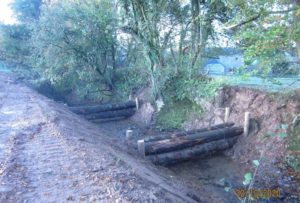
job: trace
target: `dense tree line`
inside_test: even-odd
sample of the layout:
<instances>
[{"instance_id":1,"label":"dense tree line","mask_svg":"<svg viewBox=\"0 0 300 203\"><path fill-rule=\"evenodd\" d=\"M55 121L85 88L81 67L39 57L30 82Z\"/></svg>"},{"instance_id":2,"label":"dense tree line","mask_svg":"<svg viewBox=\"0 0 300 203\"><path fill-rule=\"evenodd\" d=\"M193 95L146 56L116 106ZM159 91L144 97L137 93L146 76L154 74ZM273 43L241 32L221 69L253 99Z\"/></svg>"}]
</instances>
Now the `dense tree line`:
<instances>
[{"instance_id":1,"label":"dense tree line","mask_svg":"<svg viewBox=\"0 0 300 203\"><path fill-rule=\"evenodd\" d=\"M131 92L143 85L149 85L153 91L153 99L163 98L170 101L187 99L195 102L200 98L213 94L220 84L200 74L198 70L202 67L206 47L217 47L220 39L230 39L232 44L245 50L245 54L248 61L259 60L266 73L276 63L282 62L282 51L297 51L300 56L299 13L299 2L290 0L245 1L235 0L192 0L188 1L172 0L119 0L113 1L105 0L63 1L47 0L15 0L12 5L19 22L14 25L1 25L1 42L0 58L35 82L49 82L59 91L65 94L73 92L82 97L98 100L125 97Z\"/></svg>"}]
</instances>

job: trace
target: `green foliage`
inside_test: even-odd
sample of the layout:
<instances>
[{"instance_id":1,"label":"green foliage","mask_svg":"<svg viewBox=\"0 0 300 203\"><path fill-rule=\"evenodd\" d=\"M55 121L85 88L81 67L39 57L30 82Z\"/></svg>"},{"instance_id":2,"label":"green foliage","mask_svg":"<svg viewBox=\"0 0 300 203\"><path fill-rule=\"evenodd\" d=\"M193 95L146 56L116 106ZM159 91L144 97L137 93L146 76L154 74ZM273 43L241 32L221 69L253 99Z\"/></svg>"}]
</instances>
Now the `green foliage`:
<instances>
[{"instance_id":1,"label":"green foliage","mask_svg":"<svg viewBox=\"0 0 300 203\"><path fill-rule=\"evenodd\" d=\"M197 114L200 117L203 111L200 105L201 99L211 99L216 93L224 84L222 81L207 78L207 77L198 75L194 72L191 76L187 70L180 70L176 73L165 70L164 75L159 77L163 78L160 81L160 87L162 92L162 96L165 103L162 109L159 113L158 120L158 125L164 128L180 128L182 124L186 121L193 112Z\"/></svg>"},{"instance_id":2,"label":"green foliage","mask_svg":"<svg viewBox=\"0 0 300 203\"><path fill-rule=\"evenodd\" d=\"M281 124L281 125L277 127L276 131L269 131L267 134L267 135L272 137L277 136L282 137L280 138L284 138L287 137L288 133L287 134L288 130L288 126L289 128L288 124Z\"/></svg>"},{"instance_id":3,"label":"green foliage","mask_svg":"<svg viewBox=\"0 0 300 203\"><path fill-rule=\"evenodd\" d=\"M249 5L246 1L232 0L229 3L231 7L236 9L236 16L231 23L235 25L232 28L239 46L245 50L245 62L250 64L254 61L258 62L259 71L256 70L255 74L259 74L263 76L269 75L271 73L279 75L284 75L294 73L298 73L300 72L295 70L300 67L295 62L291 64L285 55L284 52L292 53L297 56L299 61L300 53L300 45L299 18L300 16L299 3L282 0L278 1L269 0L263 1L252 1Z\"/></svg>"},{"instance_id":4,"label":"green foliage","mask_svg":"<svg viewBox=\"0 0 300 203\"><path fill-rule=\"evenodd\" d=\"M31 81L38 77L38 73L31 67L29 63L29 59L31 54L31 47L30 42L31 36L31 32L28 26L21 24L15 25L0 25L0 59L4 62L6 67L11 71L28 81Z\"/></svg>"},{"instance_id":5,"label":"green foliage","mask_svg":"<svg viewBox=\"0 0 300 203\"><path fill-rule=\"evenodd\" d=\"M3 27L1 42L1 54L6 61L17 63L30 71L38 83L49 82L60 92L65 94L76 93L79 97L100 100L113 96L123 98L136 89L146 84L153 88L154 99L163 94L164 99L177 101L187 99L193 102L198 97L207 97L213 92L215 88L212 82L204 78L195 78L195 70L200 68L202 55L208 39L213 37L215 33L212 25L213 21L226 22L229 18L229 11L224 1L210 1L206 2L192 1L186 4L180 1L152 1L120 0L121 4L117 4L108 0L68 1L15 0L12 5L20 24ZM135 68L117 69L117 54L126 54L126 66ZM168 98L169 91L162 93L165 89L173 89L179 93L173 98ZM183 79L177 80L181 75L185 75Z\"/></svg>"},{"instance_id":6,"label":"green foliage","mask_svg":"<svg viewBox=\"0 0 300 203\"><path fill-rule=\"evenodd\" d=\"M121 0L117 2L106 0L68 1L14 0L12 6L19 21L17 25L1 27L0 55L2 59L22 65L28 70L34 72L33 76L50 82L58 89L63 92L75 91L82 97L101 98L116 95L125 94L142 85L147 84L153 88L154 100L162 96L166 99L175 101L187 99L193 102L198 102L200 98L211 97L221 84L217 81L210 80L204 77L197 77L197 71L202 65L203 58L206 54L205 49L209 43L219 37L214 23L224 24L230 20L232 24L239 24L233 29L234 33L225 33L228 35L235 34L238 45L244 48L247 63L257 60L261 69L255 73L269 74L270 71L280 73L288 67L283 51L300 50L299 7L298 3L292 3L284 1L251 1L251 4L238 0L223 1L219 0L207 1L198 1L194 0L187 2L176 0L156 1ZM126 66L140 68L129 68L132 72L125 70L117 70L117 55L121 52L126 55ZM283 72L293 73L294 69L289 69ZM139 73L144 78L138 78ZM216 47L214 51L221 51Z\"/></svg>"},{"instance_id":7,"label":"green foliage","mask_svg":"<svg viewBox=\"0 0 300 203\"><path fill-rule=\"evenodd\" d=\"M214 96L215 96L216 92L224 83L216 80L210 79L197 73L197 69L191 71L182 67L174 71L173 66L169 66L162 69L161 74L157 76L159 82L157 86L160 88L162 98L164 102L164 105L162 109L159 113L157 121L157 125L162 128L181 128L183 123L188 119L190 115L194 112L198 113L199 118L203 111L199 103L200 103L201 99L209 99Z\"/></svg>"},{"instance_id":8,"label":"green foliage","mask_svg":"<svg viewBox=\"0 0 300 203\"><path fill-rule=\"evenodd\" d=\"M300 153L299 155L300 147L300 125L299 125L289 134L288 145L289 154L285 157L286 163L296 171L299 173L300 173Z\"/></svg>"},{"instance_id":9,"label":"green foliage","mask_svg":"<svg viewBox=\"0 0 300 203\"><path fill-rule=\"evenodd\" d=\"M202 111L201 107L195 104L188 100L183 100L179 101L166 103L158 114L157 123L156 123L158 128L167 129L177 129L182 127L183 122L185 122L189 117L192 113L198 112L200 117L203 111Z\"/></svg>"},{"instance_id":10,"label":"green foliage","mask_svg":"<svg viewBox=\"0 0 300 203\"><path fill-rule=\"evenodd\" d=\"M285 158L285 162L286 162L288 166L292 167L296 172L300 173L300 155L287 155Z\"/></svg>"},{"instance_id":11,"label":"green foliage","mask_svg":"<svg viewBox=\"0 0 300 203\"><path fill-rule=\"evenodd\" d=\"M198 99L208 99L214 96L215 96L216 92L225 84L222 81L211 79L201 76L195 74L193 77L189 77L186 72L181 72L176 75L165 82L165 85L163 89L163 95L166 100L170 100L179 101L186 99L191 100L189 101L196 102L200 100Z\"/></svg>"},{"instance_id":12,"label":"green foliage","mask_svg":"<svg viewBox=\"0 0 300 203\"><path fill-rule=\"evenodd\" d=\"M30 38L30 31L27 26L21 25L0 25L0 58L1 60L5 60L10 62L21 63L26 60L26 56L27 58L29 54L29 45L28 45Z\"/></svg>"},{"instance_id":13,"label":"green foliage","mask_svg":"<svg viewBox=\"0 0 300 203\"><path fill-rule=\"evenodd\" d=\"M188 73L189 77L191 76L193 71L197 66L200 61L208 40L214 36L213 22L226 22L229 18L230 10L223 1L216 0L214 1L191 1L187 4L179 0L171 1L155 1L121 0L127 18L123 27L123 31L129 34L136 39L136 42L141 44L143 48L143 57L149 61L147 67L155 100L162 94L164 83L169 77L173 77L174 75L165 74L165 70L172 66L175 74L181 69Z\"/></svg>"},{"instance_id":14,"label":"green foliage","mask_svg":"<svg viewBox=\"0 0 300 203\"><path fill-rule=\"evenodd\" d=\"M115 99L121 99L126 100L130 94L142 87L144 87L148 84L149 84L147 71L141 67L135 66L137 67L130 67L119 69L116 70L115 75L115 84L116 90L115 94Z\"/></svg>"},{"instance_id":15,"label":"green foliage","mask_svg":"<svg viewBox=\"0 0 300 203\"><path fill-rule=\"evenodd\" d=\"M243 184L245 185L249 185L251 182L253 178L252 173L247 173L244 175L244 179Z\"/></svg>"},{"instance_id":16,"label":"green foliage","mask_svg":"<svg viewBox=\"0 0 300 203\"><path fill-rule=\"evenodd\" d=\"M31 29L32 22L38 19L42 2L41 0L14 0L11 5L19 22L13 25L0 25L0 60L3 60L8 68L24 79L33 81L38 77L38 73L30 66L29 58L30 59L32 52L31 40L32 32L31 34L32 28Z\"/></svg>"},{"instance_id":17,"label":"green foliage","mask_svg":"<svg viewBox=\"0 0 300 203\"><path fill-rule=\"evenodd\" d=\"M101 7L99 1L93 0L94 1L80 2L60 1L43 7L39 20L33 27L32 40L33 52L31 56L32 67L33 65L45 80L49 80L56 88L63 92L69 92L75 90L79 96L100 100L110 95L114 88L112 82L114 73L115 59L115 23L113 15L113 8L109 1L101 0Z\"/></svg>"},{"instance_id":18,"label":"green foliage","mask_svg":"<svg viewBox=\"0 0 300 203\"><path fill-rule=\"evenodd\" d=\"M253 164L257 167L259 166L260 162L257 160L253 160Z\"/></svg>"}]
</instances>

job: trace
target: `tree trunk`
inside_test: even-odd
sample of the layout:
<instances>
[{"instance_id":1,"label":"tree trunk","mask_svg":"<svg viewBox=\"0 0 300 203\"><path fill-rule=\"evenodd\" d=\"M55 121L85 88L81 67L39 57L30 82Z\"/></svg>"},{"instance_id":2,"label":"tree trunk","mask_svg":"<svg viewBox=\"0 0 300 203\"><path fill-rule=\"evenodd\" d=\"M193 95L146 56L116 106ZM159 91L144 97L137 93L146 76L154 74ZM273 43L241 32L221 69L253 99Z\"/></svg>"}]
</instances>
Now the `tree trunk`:
<instances>
[{"instance_id":1,"label":"tree trunk","mask_svg":"<svg viewBox=\"0 0 300 203\"><path fill-rule=\"evenodd\" d=\"M133 101L129 101L124 103L106 104L90 106L87 106L71 107L70 108L71 111L78 114L82 114L87 115L87 114L103 112L110 111L122 110L125 109L134 108L136 107L136 103Z\"/></svg>"},{"instance_id":2,"label":"tree trunk","mask_svg":"<svg viewBox=\"0 0 300 203\"><path fill-rule=\"evenodd\" d=\"M300 40L297 40L295 41L296 45L296 49L298 57L298 60L300 60ZM300 18L298 14L297 15L298 10L295 10L293 14L294 20L294 24L298 24L296 23L299 22ZM296 8L300 6L300 2L298 1L294 1L293 3Z\"/></svg>"},{"instance_id":3,"label":"tree trunk","mask_svg":"<svg viewBox=\"0 0 300 203\"><path fill-rule=\"evenodd\" d=\"M202 158L230 148L236 143L237 139L237 137L232 138L228 139L223 139L212 142L199 145L187 149L156 155L147 156L146 158L152 161L153 163L161 165L167 165L174 164L179 162L186 161L192 158Z\"/></svg>"},{"instance_id":4,"label":"tree trunk","mask_svg":"<svg viewBox=\"0 0 300 203\"><path fill-rule=\"evenodd\" d=\"M202 144L225 138L231 138L239 135L243 133L243 128L239 127L233 127L231 128L227 128L209 131L196 134L189 135L182 137L171 139L163 140L155 142L149 142L145 144L145 151L146 155L157 154L169 152L183 149L195 146L196 145Z\"/></svg>"},{"instance_id":5,"label":"tree trunk","mask_svg":"<svg viewBox=\"0 0 300 203\"><path fill-rule=\"evenodd\" d=\"M159 141L160 140L171 139L179 137L183 137L187 135L203 132L219 129L224 128L231 127L235 124L233 123L223 123L225 124L221 124L204 128L193 130L180 132L178 133L174 133L170 135L152 136L145 138L144 141L147 142Z\"/></svg>"},{"instance_id":6,"label":"tree trunk","mask_svg":"<svg viewBox=\"0 0 300 203\"><path fill-rule=\"evenodd\" d=\"M85 115L85 118L89 120L103 119L119 117L124 117L126 118L132 116L135 112L135 108L130 108L132 109L126 109L114 111L108 111L97 113Z\"/></svg>"},{"instance_id":7,"label":"tree trunk","mask_svg":"<svg viewBox=\"0 0 300 203\"><path fill-rule=\"evenodd\" d=\"M298 58L299 61L300 59L300 41L296 41L296 47Z\"/></svg>"}]
</instances>

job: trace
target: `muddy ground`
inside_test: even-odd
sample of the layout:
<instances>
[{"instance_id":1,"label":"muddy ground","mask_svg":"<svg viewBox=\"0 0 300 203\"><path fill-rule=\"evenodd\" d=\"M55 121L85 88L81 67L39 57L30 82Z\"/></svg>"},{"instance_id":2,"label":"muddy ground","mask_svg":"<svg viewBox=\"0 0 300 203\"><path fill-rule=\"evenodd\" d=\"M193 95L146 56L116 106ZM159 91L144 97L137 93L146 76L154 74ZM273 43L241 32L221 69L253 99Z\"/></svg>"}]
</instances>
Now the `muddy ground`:
<instances>
[{"instance_id":1,"label":"muddy ground","mask_svg":"<svg viewBox=\"0 0 300 203\"><path fill-rule=\"evenodd\" d=\"M239 137L238 141L231 150L225 152L236 162L242 164L247 170L252 172L256 171L256 175L254 183L254 188L280 188L281 194L287 197L286 202L299 202L300 186L300 175L285 162L286 158L289 153L289 140L299 140L299 134L293 133L295 125L295 121L299 119L300 111L300 91L294 91L286 94L280 93L269 93L249 88L235 87L224 87L213 100L202 104L205 108L205 112L201 119L191 119L185 123L185 128L198 128L204 126L212 125L224 122L224 116L225 106L230 108L229 122L234 122L236 125L243 126L245 112L250 112L250 132L248 136L243 135ZM257 170L253 163L254 160L259 160L260 164ZM295 153L299 153L297 150Z\"/></svg>"},{"instance_id":2,"label":"muddy ground","mask_svg":"<svg viewBox=\"0 0 300 203\"><path fill-rule=\"evenodd\" d=\"M0 80L1 100L1 122L0 129L1 133L0 174L0 202L100 202L151 202L155 201L168 202L193 202L196 196L195 191L187 187L182 183L171 178L159 172L151 170L143 161L129 155L113 145L114 141L113 135L69 112L65 105L60 105L40 95L21 84L17 84L14 80L2 75Z\"/></svg>"},{"instance_id":3,"label":"muddy ground","mask_svg":"<svg viewBox=\"0 0 300 203\"><path fill-rule=\"evenodd\" d=\"M207 192L205 185L200 185L196 188L175 176L173 171L165 168L155 167L150 163L138 157L126 144L122 137L126 128L133 125L130 121L124 121L99 125L93 124L72 113L62 104L58 104L39 94L24 85L5 75L1 75L0 86L1 123L0 128L1 136L0 167L0 202L104 202L207 202L228 202L223 195L211 191Z\"/></svg>"},{"instance_id":4,"label":"muddy ground","mask_svg":"<svg viewBox=\"0 0 300 203\"><path fill-rule=\"evenodd\" d=\"M141 137L159 133L136 123L134 119L96 124L90 123L79 116L71 113L65 105L57 103L39 94L7 75L0 75L0 179L0 202L213 202L239 202L232 190L227 192L223 189L229 185L234 188L242 187L243 176L249 168L237 161L235 162L227 156L221 154L201 160L196 159L167 168L153 165L149 162L139 157L132 143L128 144L125 140L125 131L129 128L134 130L134 138L133 142ZM281 199L269 200L273 202L285 202L285 196Z\"/></svg>"}]
</instances>

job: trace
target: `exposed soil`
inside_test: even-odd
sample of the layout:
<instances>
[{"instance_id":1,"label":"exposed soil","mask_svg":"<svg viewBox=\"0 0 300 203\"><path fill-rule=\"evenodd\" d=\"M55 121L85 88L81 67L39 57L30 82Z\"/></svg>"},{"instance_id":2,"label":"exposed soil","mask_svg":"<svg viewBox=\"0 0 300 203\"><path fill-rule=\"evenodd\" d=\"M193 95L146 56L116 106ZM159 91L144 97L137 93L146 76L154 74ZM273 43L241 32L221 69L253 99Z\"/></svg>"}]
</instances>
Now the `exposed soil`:
<instances>
[{"instance_id":1,"label":"exposed soil","mask_svg":"<svg viewBox=\"0 0 300 203\"><path fill-rule=\"evenodd\" d=\"M247 88L231 87L227 87L219 91L218 95L211 102L203 101L202 105L206 108L202 119L197 119L195 116L185 123L185 128L189 129L218 124L224 122L225 107L230 107L230 111L229 122L234 122L236 125L243 126L245 112L249 111L251 116L250 125L250 132L248 136L240 136L232 150L227 151L227 155L231 157L238 163L246 167L248 172L254 172L255 168L252 160L259 160L260 164L255 177L254 188L280 188L281 194L287 198L294 197L298 200L285 199L294 202L300 201L300 183L299 174L293 173L289 173L290 169L285 163L284 159L287 154L287 141L290 132L293 126L293 121L299 116L300 110L300 91L294 91L291 95L276 94L272 94L257 90Z\"/></svg>"},{"instance_id":2,"label":"exposed soil","mask_svg":"<svg viewBox=\"0 0 300 203\"><path fill-rule=\"evenodd\" d=\"M159 132L149 128L154 110L150 104L145 102L140 111L131 120L93 124L74 114L63 105L48 99L6 75L0 75L0 150L0 202L149 202L239 202L233 191L225 192L224 187L241 188L244 174L251 169L251 161L259 156L259 149L268 149L267 152L274 152L284 148L285 139L275 138L262 139L262 143L258 142L258 137L265 132L267 126L271 128L275 122L281 124L282 120L265 119L260 115L271 116L256 108L268 108L267 99L259 95L255 97L256 101L250 99L251 104L246 104L249 98L243 98L243 94L239 96L238 91L224 90L228 97L224 96L208 104L207 113L202 120L193 119L186 123L186 128L195 128L206 125L222 122L223 107L228 106L233 108L230 119L240 125L243 119L239 112L249 108L260 125L258 130L254 126L249 137L241 137L233 150L228 151L226 155L232 155L233 159L221 154L201 160L197 159L171 166L167 168L154 165L138 156L135 147L135 141L145 136L166 132ZM273 184L286 189L286 185L279 185L280 181L287 177L280 169L278 165L272 167L273 160L281 160L283 154L268 156L269 162L262 163L262 168L274 173L280 170L279 175L272 181L266 182L268 187ZM134 137L130 144L125 141L125 131L129 128L134 129ZM262 169L258 179L262 182L271 177ZM295 192L295 183L289 180L288 192ZM280 107L281 112L295 109L281 109L294 107L288 102L284 107ZM271 202L287 202L285 196ZM238 97L241 103L234 101ZM271 108L278 108L275 104ZM275 111L266 111L271 113Z\"/></svg>"},{"instance_id":3,"label":"exposed soil","mask_svg":"<svg viewBox=\"0 0 300 203\"><path fill-rule=\"evenodd\" d=\"M170 202L194 202L193 191L180 182L172 179L158 171L154 171L140 160L127 154L113 145L115 141L112 136L95 125L88 122L68 111L66 107L49 100L26 87L5 76L1 75L0 89L1 93L1 127L1 151L0 156L1 160L0 177L0 202L66 202L70 201L79 202L151 202L155 201Z\"/></svg>"},{"instance_id":4,"label":"exposed soil","mask_svg":"<svg viewBox=\"0 0 300 203\"><path fill-rule=\"evenodd\" d=\"M218 92L217 96L210 101L199 101L205 112L200 119L196 112L189 120L184 123L184 128L188 130L219 124L224 122L225 107L230 107L230 111L229 122L234 122L236 126L243 126L245 112L250 112L250 132L248 136L243 135L239 137L238 141L233 148L227 151L222 155L218 157L210 157L204 160L193 160L189 162L179 164L170 168L179 176L184 178L186 181L190 180L197 185L205 185L207 182L206 188L212 188L216 192L218 189L215 184L218 180L223 179L227 180L227 185L222 184L222 189L228 186L231 188L248 188L242 184L245 173L251 172L254 174L256 168L252 161L259 160L259 166L256 171L253 184L253 189L280 189L281 199L274 199L271 201L300 202L300 174L286 164L285 159L289 153L295 153L288 150L288 139L292 139L291 136L299 136L290 134L295 124L295 118L299 123L300 113L300 91L294 91L288 94L276 93L268 93L263 91L241 87L226 87ZM141 115L147 115L147 117L154 117L150 107L141 109L139 113L134 116L134 121L144 126L144 123L139 121L143 120ZM136 95L144 101L149 107L148 90L147 88ZM198 180L203 176L207 177L208 182ZM212 167L205 168L205 163ZM226 198L230 198L228 192ZM143 132L144 135L148 133Z\"/></svg>"},{"instance_id":5,"label":"exposed soil","mask_svg":"<svg viewBox=\"0 0 300 203\"><path fill-rule=\"evenodd\" d=\"M178 180L186 185L193 188L196 192L192 197L199 201L210 202L238 202L238 199L233 191L227 192L223 189L227 186L231 186L233 188L241 188L244 174L245 174L245 168L237 164L233 160L222 154L221 154L203 159L195 159L182 163L165 167L157 166L152 169L157 172L161 172L173 179ZM131 120L123 120L125 121L101 123L97 124L100 128L118 139L115 143L116 144L125 151L127 151L130 155L134 156L137 154L136 145L137 140L142 139L148 136L152 136L160 134L165 134L172 133L167 131L163 132L155 130L150 128L146 128L143 126L144 122L137 123ZM125 134L127 129L133 129L133 138L129 143L123 144L125 142ZM153 164L149 163L149 166Z\"/></svg>"}]
</instances>

